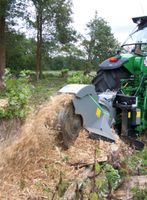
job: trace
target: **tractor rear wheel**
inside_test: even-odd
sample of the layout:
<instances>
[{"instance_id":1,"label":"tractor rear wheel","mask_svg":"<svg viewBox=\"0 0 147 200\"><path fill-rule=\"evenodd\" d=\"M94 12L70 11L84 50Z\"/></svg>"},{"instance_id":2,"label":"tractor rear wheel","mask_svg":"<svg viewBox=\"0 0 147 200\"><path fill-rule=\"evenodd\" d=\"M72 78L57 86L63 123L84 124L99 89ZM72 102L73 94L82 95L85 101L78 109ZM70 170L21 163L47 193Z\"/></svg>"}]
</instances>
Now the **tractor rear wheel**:
<instances>
[{"instance_id":1,"label":"tractor rear wheel","mask_svg":"<svg viewBox=\"0 0 147 200\"><path fill-rule=\"evenodd\" d=\"M71 103L67 105L60 114L59 117L59 121L61 128L62 137L63 141L63 144L65 148L69 148L70 146L74 144L75 141L78 136L80 131L82 128L82 117L79 115L75 114L74 109L73 103Z\"/></svg>"},{"instance_id":2,"label":"tractor rear wheel","mask_svg":"<svg viewBox=\"0 0 147 200\"><path fill-rule=\"evenodd\" d=\"M120 80L122 79L129 78L131 74L126 68L122 67L119 68L110 70L101 70L103 69L98 70L96 77L92 80L92 84L95 85L96 92L103 92L107 90L108 89L112 91L113 90L117 91L120 87Z\"/></svg>"}]
</instances>

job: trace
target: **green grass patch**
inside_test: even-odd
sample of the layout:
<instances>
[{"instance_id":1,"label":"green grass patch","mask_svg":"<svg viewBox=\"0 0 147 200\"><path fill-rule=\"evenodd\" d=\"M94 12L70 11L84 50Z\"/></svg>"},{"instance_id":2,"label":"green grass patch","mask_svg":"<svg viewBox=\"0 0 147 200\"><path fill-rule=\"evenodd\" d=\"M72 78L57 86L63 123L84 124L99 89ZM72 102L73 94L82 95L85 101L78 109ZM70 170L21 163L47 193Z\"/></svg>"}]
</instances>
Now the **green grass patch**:
<instances>
[{"instance_id":1,"label":"green grass patch","mask_svg":"<svg viewBox=\"0 0 147 200\"><path fill-rule=\"evenodd\" d=\"M62 87L66 84L73 83L86 83L84 84L90 83L91 79L91 77L85 76L82 71L75 72L73 71L68 71L68 77L63 77L62 71L44 71L42 77L42 79L36 82L36 80L34 79L32 79L32 83L34 87L33 91L32 92L32 96L30 102L30 104L36 107L36 106L41 104L44 102L48 101L51 95L53 95Z\"/></svg>"},{"instance_id":2,"label":"green grass patch","mask_svg":"<svg viewBox=\"0 0 147 200\"><path fill-rule=\"evenodd\" d=\"M147 175L147 147L145 147L142 151L138 151L134 152L132 156L130 156L123 161L123 165L127 167L124 169L123 167L121 170L122 175Z\"/></svg>"},{"instance_id":3,"label":"green grass patch","mask_svg":"<svg viewBox=\"0 0 147 200\"><path fill-rule=\"evenodd\" d=\"M55 94L58 90L66 84L66 79L58 77L59 76L53 77L48 76L48 78L42 79L36 82L37 81L32 82L32 83L34 87L32 92L32 96L30 100L30 104L33 104L31 105L36 106L42 104L44 102L48 101L51 95Z\"/></svg>"}]
</instances>

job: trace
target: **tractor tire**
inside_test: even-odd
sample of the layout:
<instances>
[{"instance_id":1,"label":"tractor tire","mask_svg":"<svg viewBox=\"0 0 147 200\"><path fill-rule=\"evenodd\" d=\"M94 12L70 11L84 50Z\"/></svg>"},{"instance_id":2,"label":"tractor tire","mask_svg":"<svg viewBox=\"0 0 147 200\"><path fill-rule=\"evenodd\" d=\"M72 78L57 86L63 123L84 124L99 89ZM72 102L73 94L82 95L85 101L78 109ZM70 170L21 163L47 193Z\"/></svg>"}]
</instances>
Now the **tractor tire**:
<instances>
[{"instance_id":1,"label":"tractor tire","mask_svg":"<svg viewBox=\"0 0 147 200\"><path fill-rule=\"evenodd\" d=\"M123 79L128 78L132 75L131 74L126 68L122 67L119 68L110 70L101 70L103 69L98 70L96 77L92 80L92 84L95 86L95 89L97 93L102 92L103 92L109 89L109 90L114 91L118 91L120 87L120 80Z\"/></svg>"},{"instance_id":2,"label":"tractor tire","mask_svg":"<svg viewBox=\"0 0 147 200\"><path fill-rule=\"evenodd\" d=\"M71 103L67 105L59 115L59 122L61 130L63 142L64 148L68 148L72 145L73 145L75 141L78 136L80 131L82 128L82 117L79 115L75 114L74 109L73 103Z\"/></svg>"}]
</instances>

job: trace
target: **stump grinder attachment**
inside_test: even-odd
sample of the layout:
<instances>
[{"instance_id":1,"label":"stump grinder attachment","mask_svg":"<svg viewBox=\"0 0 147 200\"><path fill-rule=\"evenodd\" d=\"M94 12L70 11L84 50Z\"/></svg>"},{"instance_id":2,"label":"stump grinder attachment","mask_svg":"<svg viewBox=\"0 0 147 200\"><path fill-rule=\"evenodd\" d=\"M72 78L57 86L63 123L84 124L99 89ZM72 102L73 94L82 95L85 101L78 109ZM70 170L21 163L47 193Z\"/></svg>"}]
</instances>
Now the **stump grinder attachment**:
<instances>
[{"instance_id":1,"label":"stump grinder attachment","mask_svg":"<svg viewBox=\"0 0 147 200\"><path fill-rule=\"evenodd\" d=\"M66 134L65 139L63 134L63 137L64 141L67 140L65 145L68 147L68 143L72 143L78 135L77 130L77 128L79 132L81 126L87 130L89 132L100 137L113 141L115 140L112 131L111 126L114 120L115 112L115 108L112 107L114 96L115 98L116 92L104 92L98 95L97 95L95 91L95 87L93 85L75 84L70 84L65 86L58 91L61 93L67 93L74 94L74 99L73 97L72 104L74 105L70 105L70 109L66 107L60 114L60 123L62 127L62 131ZM71 112L71 108L72 110L72 115Z\"/></svg>"}]
</instances>

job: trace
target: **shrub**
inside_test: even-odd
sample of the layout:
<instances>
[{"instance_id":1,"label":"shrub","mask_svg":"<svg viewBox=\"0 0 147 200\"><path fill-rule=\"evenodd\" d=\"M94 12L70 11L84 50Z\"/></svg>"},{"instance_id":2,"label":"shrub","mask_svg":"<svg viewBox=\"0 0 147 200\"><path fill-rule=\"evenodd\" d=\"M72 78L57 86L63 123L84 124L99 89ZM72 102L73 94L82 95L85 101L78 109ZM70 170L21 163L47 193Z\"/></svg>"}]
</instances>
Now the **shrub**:
<instances>
[{"instance_id":1,"label":"shrub","mask_svg":"<svg viewBox=\"0 0 147 200\"><path fill-rule=\"evenodd\" d=\"M106 199L106 196L109 200L115 190L118 186L121 179L120 175L119 174L118 170L114 169L112 165L108 164L101 165L101 166L97 163L96 162L95 169L96 174L99 174L99 176L95 176L93 180L94 181L92 185L92 193L89 194L89 199L91 200Z\"/></svg>"},{"instance_id":2,"label":"shrub","mask_svg":"<svg viewBox=\"0 0 147 200\"><path fill-rule=\"evenodd\" d=\"M74 74L67 79L67 83L73 83L86 84L90 84L91 82L91 77L87 76L89 75L84 75L84 74L80 72L75 72L77 73L72 73Z\"/></svg>"},{"instance_id":3,"label":"shrub","mask_svg":"<svg viewBox=\"0 0 147 200\"><path fill-rule=\"evenodd\" d=\"M110 189L112 193L117 187L119 182L121 177L120 178L119 171L118 170L113 168L114 167L109 164L106 164L104 167L105 174L109 185L109 189Z\"/></svg>"},{"instance_id":4,"label":"shrub","mask_svg":"<svg viewBox=\"0 0 147 200\"><path fill-rule=\"evenodd\" d=\"M64 68L64 69L61 70L61 77L65 78L68 77L69 69Z\"/></svg>"},{"instance_id":5,"label":"shrub","mask_svg":"<svg viewBox=\"0 0 147 200\"><path fill-rule=\"evenodd\" d=\"M7 68L4 78L4 82L6 87L4 91L2 92L1 96L8 99L8 106L5 108L0 108L0 118L11 118L15 117L24 118L26 115L28 111L28 104L31 92L31 87L29 83L29 76L25 70L20 72L19 77L13 77L13 76Z\"/></svg>"}]
</instances>

